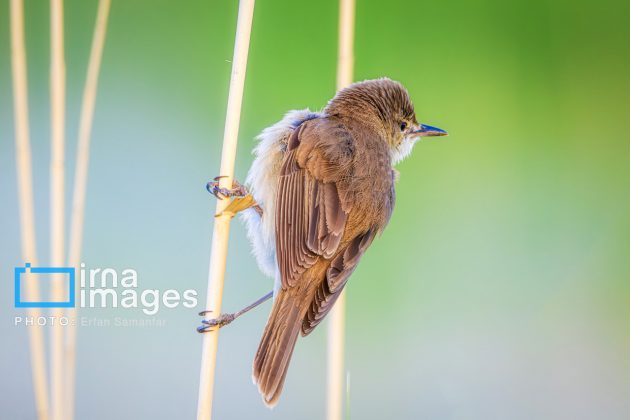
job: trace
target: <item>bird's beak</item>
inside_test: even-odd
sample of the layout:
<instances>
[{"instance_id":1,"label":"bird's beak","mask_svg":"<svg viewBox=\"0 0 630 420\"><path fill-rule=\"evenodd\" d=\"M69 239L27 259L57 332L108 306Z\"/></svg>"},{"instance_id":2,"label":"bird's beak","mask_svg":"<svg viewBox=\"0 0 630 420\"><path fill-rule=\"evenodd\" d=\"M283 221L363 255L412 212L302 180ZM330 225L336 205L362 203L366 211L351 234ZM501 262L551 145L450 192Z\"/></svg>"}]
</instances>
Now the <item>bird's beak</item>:
<instances>
[{"instance_id":1,"label":"bird's beak","mask_svg":"<svg viewBox=\"0 0 630 420\"><path fill-rule=\"evenodd\" d=\"M426 136L445 136L449 134L446 131L439 128L427 125L422 124L410 133L411 136L423 137Z\"/></svg>"}]
</instances>

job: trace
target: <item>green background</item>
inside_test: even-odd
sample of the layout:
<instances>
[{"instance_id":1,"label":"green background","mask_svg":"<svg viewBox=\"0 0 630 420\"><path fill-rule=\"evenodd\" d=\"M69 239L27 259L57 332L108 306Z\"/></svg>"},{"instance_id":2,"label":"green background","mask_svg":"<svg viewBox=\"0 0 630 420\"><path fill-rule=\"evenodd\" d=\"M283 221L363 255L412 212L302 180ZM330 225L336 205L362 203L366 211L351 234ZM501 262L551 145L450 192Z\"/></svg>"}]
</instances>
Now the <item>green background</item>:
<instances>
[{"instance_id":1,"label":"green background","mask_svg":"<svg viewBox=\"0 0 630 420\"><path fill-rule=\"evenodd\" d=\"M380 1L357 0L355 80L386 76L403 82L414 99L419 120L449 130L449 138L422 141L398 169L397 206L387 231L373 245L349 282L347 325L348 418L513 419L630 419L630 219L628 105L630 62L630 1L598 1ZM237 10L237 1L113 1L103 61L94 124L83 258L88 267L136 268L141 289L199 289L198 309L162 309L156 318L167 321L164 328L83 327L78 330L77 419L194 418L196 407L201 340L194 330L204 303L214 203L203 187L218 171ZM237 179L245 179L256 134L291 109L321 109L335 93L337 2L258 1L255 12L239 139ZM297 345L280 405L272 411L264 407L250 379L251 363L269 308L268 304L221 331L214 411L217 419L322 419L325 412L325 325ZM1 291L0 404L3 419L32 419L34 414L26 328L13 326L13 317L24 313L13 308L12 267L23 264L20 254L13 129L8 1L0 0L0 243ZM37 226L41 264L48 263L49 59L49 2L26 0L26 33ZM69 207L79 112L97 1L73 0L65 2L66 58L68 83L67 130L67 202ZM258 271L240 223L233 223L223 308L234 311L268 291L273 283ZM86 309L79 315L91 318L144 318L139 312L112 308L104 310Z\"/></svg>"}]
</instances>

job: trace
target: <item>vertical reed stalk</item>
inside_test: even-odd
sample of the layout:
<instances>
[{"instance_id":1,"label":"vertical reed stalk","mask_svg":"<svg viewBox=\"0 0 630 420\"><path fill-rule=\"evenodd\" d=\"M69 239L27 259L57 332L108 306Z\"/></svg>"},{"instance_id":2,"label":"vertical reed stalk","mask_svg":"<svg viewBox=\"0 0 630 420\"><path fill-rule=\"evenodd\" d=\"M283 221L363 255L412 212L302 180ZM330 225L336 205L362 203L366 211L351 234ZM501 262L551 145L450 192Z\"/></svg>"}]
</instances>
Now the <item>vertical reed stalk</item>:
<instances>
[{"instance_id":1,"label":"vertical reed stalk","mask_svg":"<svg viewBox=\"0 0 630 420\"><path fill-rule=\"evenodd\" d=\"M234 51L222 151L220 175L226 177L220 179L220 186L231 188L235 162L242 101L249 45L255 0L240 0L239 7ZM212 314L216 315L221 312L221 308L230 224L231 216L222 213L229 203L229 200L217 200L216 214L222 214L215 218L212 239L212 244L209 267L208 286L206 302L206 308ZM219 329L203 334L203 343L197 413L197 420L206 420L211 418L213 401L213 396Z\"/></svg>"},{"instance_id":2,"label":"vertical reed stalk","mask_svg":"<svg viewBox=\"0 0 630 420\"><path fill-rule=\"evenodd\" d=\"M94 30L80 115L78 139L76 157L76 166L73 189L68 256L68 266L74 267L78 273L80 261L82 244L90 146L90 142L97 90L99 73L106 36L106 32L111 0L100 0L97 13ZM65 379L65 398L64 405L65 419L70 420L74 419L74 409L76 358L76 323L71 323L66 327L67 333L64 351ZM76 318L78 308L69 308L66 313L69 319Z\"/></svg>"},{"instance_id":3,"label":"vertical reed stalk","mask_svg":"<svg viewBox=\"0 0 630 420\"><path fill-rule=\"evenodd\" d=\"M50 88L51 100L51 130L50 195L50 254L52 266L64 266L64 176L65 166L64 158L65 134L65 73L63 29L63 0L50 0L51 9L50 15L51 45ZM53 420L64 420L63 405L63 328L59 322L64 314L63 308L54 308L52 312L54 323L51 328L51 407ZM64 278L57 275L52 278L52 301L64 301L67 297Z\"/></svg>"},{"instance_id":4,"label":"vertical reed stalk","mask_svg":"<svg viewBox=\"0 0 630 420\"><path fill-rule=\"evenodd\" d=\"M327 378L327 420L341 420L343 416L344 374L345 339L345 292L344 290L331 311L329 318L328 342L327 351L328 355ZM352 84L354 60L353 52L355 13L355 0L340 0L339 17L339 34L337 80L337 90Z\"/></svg>"},{"instance_id":5,"label":"vertical reed stalk","mask_svg":"<svg viewBox=\"0 0 630 420\"><path fill-rule=\"evenodd\" d=\"M11 54L13 85L16 155L17 176L20 216L21 247L23 261L37 265L34 211L31 151L28 118L28 101L26 51L24 37L24 25L23 0L11 0L10 7ZM28 327L30 350L30 357L36 411L38 420L49 420L49 396L47 386L47 378L43 327L36 325ZM29 282L26 289L26 293L28 301L40 301L40 292L37 282ZM30 308L26 311L29 317L37 318L42 314L38 308Z\"/></svg>"}]
</instances>

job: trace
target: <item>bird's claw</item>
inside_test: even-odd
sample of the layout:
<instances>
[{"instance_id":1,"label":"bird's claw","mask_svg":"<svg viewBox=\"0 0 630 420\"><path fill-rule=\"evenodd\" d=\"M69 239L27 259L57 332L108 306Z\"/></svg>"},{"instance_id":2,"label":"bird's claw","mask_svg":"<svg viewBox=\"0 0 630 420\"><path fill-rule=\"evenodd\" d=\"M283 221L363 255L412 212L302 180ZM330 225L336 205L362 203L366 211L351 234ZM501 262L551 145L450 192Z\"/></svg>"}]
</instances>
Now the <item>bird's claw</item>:
<instances>
[{"instance_id":1,"label":"bird's claw","mask_svg":"<svg viewBox=\"0 0 630 420\"><path fill-rule=\"evenodd\" d=\"M247 191L245 187L235 180L233 180L232 189L225 188L219 187L219 181L221 178L225 178L225 176L217 176L211 181L207 183L206 187L207 191L214 195L218 199L222 199L232 197L243 197L247 195Z\"/></svg>"},{"instance_id":2,"label":"bird's claw","mask_svg":"<svg viewBox=\"0 0 630 420\"><path fill-rule=\"evenodd\" d=\"M232 322L236 317L232 314L221 314L218 318L207 320L202 320L202 325L197 328L197 332L204 333L209 331L215 327L220 328ZM200 315L209 312L207 311L202 311Z\"/></svg>"}]
</instances>

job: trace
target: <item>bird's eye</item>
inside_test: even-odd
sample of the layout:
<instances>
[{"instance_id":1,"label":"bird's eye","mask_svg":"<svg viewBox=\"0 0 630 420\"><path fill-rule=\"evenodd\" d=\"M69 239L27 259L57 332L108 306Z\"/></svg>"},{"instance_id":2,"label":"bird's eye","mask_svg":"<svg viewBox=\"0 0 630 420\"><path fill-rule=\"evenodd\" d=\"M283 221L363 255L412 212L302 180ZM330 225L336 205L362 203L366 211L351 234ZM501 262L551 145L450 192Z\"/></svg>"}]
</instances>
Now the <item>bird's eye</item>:
<instances>
[{"instance_id":1,"label":"bird's eye","mask_svg":"<svg viewBox=\"0 0 630 420\"><path fill-rule=\"evenodd\" d=\"M407 127L407 123L405 122L401 122L400 127L401 131L404 131L406 128Z\"/></svg>"}]
</instances>

